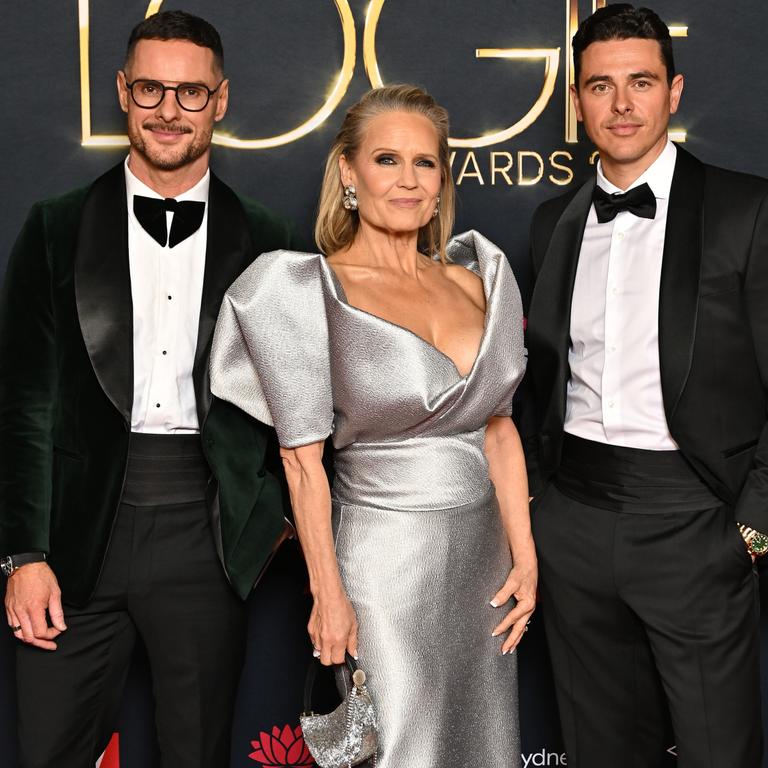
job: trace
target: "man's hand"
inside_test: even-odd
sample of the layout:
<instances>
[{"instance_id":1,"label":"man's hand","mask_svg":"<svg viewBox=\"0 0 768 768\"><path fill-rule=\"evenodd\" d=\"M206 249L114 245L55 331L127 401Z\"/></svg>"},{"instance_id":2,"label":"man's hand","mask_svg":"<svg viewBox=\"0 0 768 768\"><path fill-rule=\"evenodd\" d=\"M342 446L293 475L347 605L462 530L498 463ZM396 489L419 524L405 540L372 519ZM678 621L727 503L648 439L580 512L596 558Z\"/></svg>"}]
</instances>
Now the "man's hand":
<instances>
[{"instance_id":1,"label":"man's hand","mask_svg":"<svg viewBox=\"0 0 768 768\"><path fill-rule=\"evenodd\" d=\"M53 640L66 629L60 591L56 577L47 563L39 562L24 565L15 570L8 579L5 600L6 616L10 628L21 627L13 633L17 639L45 650L54 650L58 647ZM46 617L46 609L53 626L49 627Z\"/></svg>"}]
</instances>

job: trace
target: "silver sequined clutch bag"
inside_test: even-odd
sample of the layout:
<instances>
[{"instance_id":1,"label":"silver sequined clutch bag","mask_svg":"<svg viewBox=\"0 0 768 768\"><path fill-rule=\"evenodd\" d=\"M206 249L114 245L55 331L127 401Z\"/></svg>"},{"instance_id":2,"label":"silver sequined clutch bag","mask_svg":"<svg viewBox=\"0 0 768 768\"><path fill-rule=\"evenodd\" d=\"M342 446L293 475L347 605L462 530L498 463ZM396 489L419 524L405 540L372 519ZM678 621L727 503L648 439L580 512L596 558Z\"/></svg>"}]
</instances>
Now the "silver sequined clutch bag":
<instances>
[{"instance_id":1,"label":"silver sequined clutch bag","mask_svg":"<svg viewBox=\"0 0 768 768\"><path fill-rule=\"evenodd\" d=\"M304 740L312 756L320 768L351 768L373 757L375 762L378 744L378 736L376 716L372 700L365 684L366 676L351 656L347 655L346 663L352 677L352 688L338 707L328 714L320 715L311 712L311 694L319 662L313 662L308 671L305 687L304 702L304 712L300 717Z\"/></svg>"}]
</instances>

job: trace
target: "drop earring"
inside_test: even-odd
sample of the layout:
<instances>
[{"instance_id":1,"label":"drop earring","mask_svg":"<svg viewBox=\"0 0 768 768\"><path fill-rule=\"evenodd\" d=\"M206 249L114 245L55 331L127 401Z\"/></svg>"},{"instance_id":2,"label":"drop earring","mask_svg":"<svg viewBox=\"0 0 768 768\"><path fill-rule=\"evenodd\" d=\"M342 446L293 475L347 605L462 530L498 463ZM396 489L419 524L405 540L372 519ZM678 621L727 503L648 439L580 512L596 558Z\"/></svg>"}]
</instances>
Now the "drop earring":
<instances>
[{"instance_id":1,"label":"drop earring","mask_svg":"<svg viewBox=\"0 0 768 768\"><path fill-rule=\"evenodd\" d=\"M343 206L346 210L355 211L358 209L358 203L356 195L356 190L355 185L344 185Z\"/></svg>"}]
</instances>

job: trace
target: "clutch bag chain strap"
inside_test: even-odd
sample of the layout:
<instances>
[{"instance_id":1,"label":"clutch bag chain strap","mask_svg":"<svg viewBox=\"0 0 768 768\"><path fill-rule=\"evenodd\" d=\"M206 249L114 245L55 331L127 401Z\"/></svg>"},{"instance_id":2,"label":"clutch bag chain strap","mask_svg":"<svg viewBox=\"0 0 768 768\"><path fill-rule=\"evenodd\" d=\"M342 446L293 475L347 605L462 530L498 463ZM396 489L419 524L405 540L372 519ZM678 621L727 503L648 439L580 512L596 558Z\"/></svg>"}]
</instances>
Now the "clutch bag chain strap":
<instances>
[{"instance_id":1,"label":"clutch bag chain strap","mask_svg":"<svg viewBox=\"0 0 768 768\"><path fill-rule=\"evenodd\" d=\"M352 674L353 689L347 698L346 719L346 729L348 734L351 733L353 726L353 698L361 693L367 694L367 689L365 685L366 674L358 667ZM371 758L371 768L376 768L378 755L378 747ZM347 768L353 768L352 762L348 760Z\"/></svg>"}]
</instances>

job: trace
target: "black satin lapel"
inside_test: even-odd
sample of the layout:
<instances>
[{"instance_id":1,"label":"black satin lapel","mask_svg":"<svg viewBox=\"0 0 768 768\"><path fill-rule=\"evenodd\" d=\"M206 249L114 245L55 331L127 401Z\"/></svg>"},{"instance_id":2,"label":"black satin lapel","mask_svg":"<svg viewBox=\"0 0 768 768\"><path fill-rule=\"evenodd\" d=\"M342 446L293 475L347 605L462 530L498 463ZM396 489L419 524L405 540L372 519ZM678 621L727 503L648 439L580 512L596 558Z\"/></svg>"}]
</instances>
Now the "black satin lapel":
<instances>
[{"instance_id":1,"label":"black satin lapel","mask_svg":"<svg viewBox=\"0 0 768 768\"><path fill-rule=\"evenodd\" d=\"M81 331L91 363L102 389L130 425L133 397L133 340L132 301L128 249L128 223L124 167L120 164L95 181L88 194L81 213L74 270L76 303Z\"/></svg>"},{"instance_id":2,"label":"black satin lapel","mask_svg":"<svg viewBox=\"0 0 768 768\"><path fill-rule=\"evenodd\" d=\"M576 273L584 230L592 202L592 193L595 183L593 178L579 189L561 215L555 227L537 277L529 314L528 327L529 336L533 335L550 350L554 352L554 357L549 358L551 365L541 366L535 379L546 389L554 382L555 386L546 411L545 420L548 425L561 427L564 420L566 388L568 374L568 357L571 305Z\"/></svg>"},{"instance_id":3,"label":"black satin lapel","mask_svg":"<svg viewBox=\"0 0 768 768\"><path fill-rule=\"evenodd\" d=\"M686 381L691 366L697 317L702 241L702 211L704 192L704 169L702 164L679 146L669 201L661 277L659 312L659 350L662 393L668 423L670 423Z\"/></svg>"},{"instance_id":4,"label":"black satin lapel","mask_svg":"<svg viewBox=\"0 0 768 768\"><path fill-rule=\"evenodd\" d=\"M198 333L193 375L199 421L201 428L211 404L208 363L213 332L224 294L231 284L250 263L255 256L243 207L234 192L211 173L209 193L206 258Z\"/></svg>"}]
</instances>

